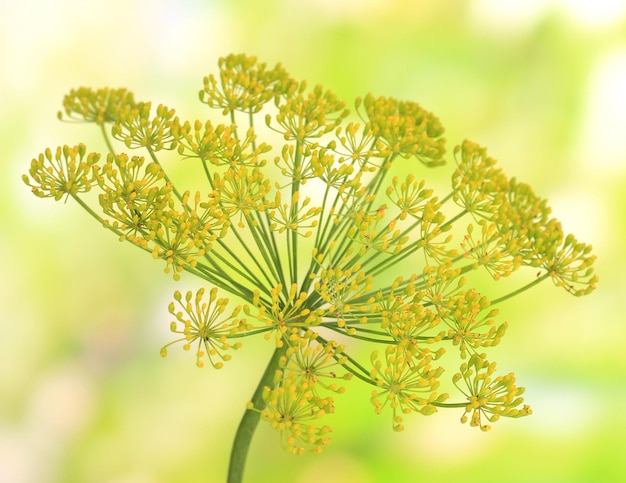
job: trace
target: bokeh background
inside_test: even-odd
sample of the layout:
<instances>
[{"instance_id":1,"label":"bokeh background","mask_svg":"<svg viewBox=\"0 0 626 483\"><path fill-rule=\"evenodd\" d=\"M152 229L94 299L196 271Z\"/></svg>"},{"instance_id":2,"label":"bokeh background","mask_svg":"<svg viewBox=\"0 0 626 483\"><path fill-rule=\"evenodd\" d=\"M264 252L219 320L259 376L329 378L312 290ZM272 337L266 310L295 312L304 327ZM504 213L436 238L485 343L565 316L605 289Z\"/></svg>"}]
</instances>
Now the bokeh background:
<instances>
[{"instance_id":1,"label":"bokeh background","mask_svg":"<svg viewBox=\"0 0 626 483\"><path fill-rule=\"evenodd\" d=\"M235 51L253 54L271 65L280 61L294 77L324 84L349 101L368 92L417 101L438 115L447 129L450 148L466 137L488 147L509 175L519 177L548 199L566 229L595 247L600 284L591 297L575 298L547 283L500 307L511 328L494 356L502 371L514 370L535 413L529 418L500 422L487 434L459 423L459 411L442 411L431 417L412 416L404 433L393 433L389 415L375 416L367 389L355 382L337 402L332 445L320 456L292 456L281 451L276 433L262 425L254 438L246 474L249 483L278 482L611 482L626 481L626 336L624 288L626 217L626 2L622 0L413 0L93 0L0 0L0 483L151 483L224 481L231 441L244 407L272 349L263 340L251 342L221 371L195 368L194 355L173 349L166 360L159 358L159 348L170 340L167 306L174 288L198 288L195 279L173 282L151 258L105 232L75 205L34 198L20 179L31 159L46 147L81 142L98 147L98 136L91 127L57 122L62 96L73 86L126 86L139 98L168 104L187 117L206 116L206 107L196 101L203 76L215 71L218 57ZM443 167L434 182L450 175Z\"/></svg>"}]
</instances>

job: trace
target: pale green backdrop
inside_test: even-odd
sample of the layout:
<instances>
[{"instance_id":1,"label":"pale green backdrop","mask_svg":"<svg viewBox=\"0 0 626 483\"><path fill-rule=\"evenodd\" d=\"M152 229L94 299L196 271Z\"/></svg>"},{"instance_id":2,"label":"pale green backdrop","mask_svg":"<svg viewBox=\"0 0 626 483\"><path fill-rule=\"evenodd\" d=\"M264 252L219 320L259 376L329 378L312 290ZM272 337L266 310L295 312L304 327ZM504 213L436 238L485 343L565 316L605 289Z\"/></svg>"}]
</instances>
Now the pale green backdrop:
<instances>
[{"instance_id":1,"label":"pale green backdrop","mask_svg":"<svg viewBox=\"0 0 626 483\"><path fill-rule=\"evenodd\" d=\"M197 281L187 277L177 284L164 274L161 265L100 229L78 206L34 198L20 180L32 157L48 146L82 141L98 149L97 135L88 127L57 122L56 115L64 92L79 85L129 87L139 98L166 103L186 117L204 116L207 108L196 101L202 77L215 70L218 56L245 51L272 65L280 60L294 77L324 84L349 101L368 92L414 100L436 113L447 128L450 147L466 137L488 147L509 175L520 177L548 199L567 230L595 246L600 284L592 296L576 299L546 283L501 308L511 327L496 356L503 371L515 371L535 412L530 418L499 422L487 435L460 423L458 411L408 419L405 433L392 433L389 415L375 416L366 389L355 383L337 401L332 445L320 456L295 457L281 451L276 433L262 426L253 442L246 480L251 483L524 482L626 482L626 308L624 288L626 216L626 1L515 0L435 1L334 0L208 1L102 0L0 1L0 481L10 483L151 483L224 481L230 444L240 416L272 348L262 341L251 342L222 371L195 368L193 355L175 350L163 361L158 349L169 340L167 306L174 288L197 288ZM451 171L444 169L420 173L441 186Z\"/></svg>"}]
</instances>

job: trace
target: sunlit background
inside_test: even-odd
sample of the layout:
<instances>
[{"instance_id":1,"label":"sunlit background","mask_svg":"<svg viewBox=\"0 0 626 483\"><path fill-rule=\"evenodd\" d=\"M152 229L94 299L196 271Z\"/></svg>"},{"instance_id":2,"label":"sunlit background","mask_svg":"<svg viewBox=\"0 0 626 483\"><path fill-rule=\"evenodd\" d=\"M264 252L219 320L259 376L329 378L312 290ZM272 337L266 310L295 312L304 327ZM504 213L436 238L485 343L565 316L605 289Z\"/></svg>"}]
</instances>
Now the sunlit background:
<instances>
[{"instance_id":1,"label":"sunlit background","mask_svg":"<svg viewBox=\"0 0 626 483\"><path fill-rule=\"evenodd\" d=\"M97 133L89 126L59 123L56 118L64 93L79 85L129 87L139 99L168 104L186 117L205 116L207 107L196 101L203 76L215 71L218 57L232 52L253 54L271 65L281 61L293 77L325 85L348 101L369 92L417 101L438 115L446 128L450 147L467 137L487 147L508 174L531 184L540 195L548 198L566 230L594 246L600 283L591 297L575 298L547 283L501 307L511 329L493 354L503 372L514 371L535 413L529 418L498 422L488 434L460 424L457 409L408 419L405 433L393 433L389 414L375 416L367 388L355 382L335 403L333 443L321 456L291 456L280 449L277 433L262 425L253 440L246 476L249 483L526 482L626 482L626 308L624 288L626 216L626 0L271 0L267 1L77 0L0 1L0 6L0 421L0 483L122 483L223 482L234 430L272 349L264 340L248 343L222 371L195 368L193 354L174 349L165 361L159 357L159 348L170 340L167 305L175 288L198 288L199 282L189 277L176 284L162 272L163 266L100 228L77 205L34 198L20 179L33 157L47 147L82 142L99 148ZM451 172L445 167L438 173L420 168L418 174L441 184Z\"/></svg>"}]
</instances>

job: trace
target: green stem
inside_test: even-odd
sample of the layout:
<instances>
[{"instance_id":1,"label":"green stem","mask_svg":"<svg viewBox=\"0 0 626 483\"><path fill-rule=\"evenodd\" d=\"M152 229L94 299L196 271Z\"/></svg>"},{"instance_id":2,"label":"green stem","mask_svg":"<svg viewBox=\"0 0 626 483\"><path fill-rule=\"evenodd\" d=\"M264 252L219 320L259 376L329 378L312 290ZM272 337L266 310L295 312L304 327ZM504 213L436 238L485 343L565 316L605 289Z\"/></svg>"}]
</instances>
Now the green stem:
<instances>
[{"instance_id":1,"label":"green stem","mask_svg":"<svg viewBox=\"0 0 626 483\"><path fill-rule=\"evenodd\" d=\"M111 154L115 155L115 152L112 145L106 129L105 130L104 124L100 124L100 129L107 147Z\"/></svg>"},{"instance_id":2,"label":"green stem","mask_svg":"<svg viewBox=\"0 0 626 483\"><path fill-rule=\"evenodd\" d=\"M265 406L262 396L265 386L273 387L275 372L278 368L280 359L285 353L287 346L283 344L283 347L275 350L261 378L252 398L253 409L246 409L238 427L232 449L228 472L227 483L241 483L243 480L243 473L245 468L246 460L251 441L257 426L260 419L260 412Z\"/></svg>"},{"instance_id":3,"label":"green stem","mask_svg":"<svg viewBox=\"0 0 626 483\"><path fill-rule=\"evenodd\" d=\"M303 158L303 152L304 148L298 139L295 146L294 163L294 177L291 186L291 199L290 218L296 220L299 209L299 202L294 202L294 195L299 192L300 180L299 170L302 164ZM291 230L291 239L289 239L289 231L287 231L287 249L290 260L290 274L292 283L298 283L298 235L296 230Z\"/></svg>"},{"instance_id":4,"label":"green stem","mask_svg":"<svg viewBox=\"0 0 626 483\"><path fill-rule=\"evenodd\" d=\"M465 408L467 407L469 403L468 402L450 403L445 403L433 402L429 404L437 407L446 408Z\"/></svg>"},{"instance_id":5,"label":"green stem","mask_svg":"<svg viewBox=\"0 0 626 483\"><path fill-rule=\"evenodd\" d=\"M532 282L510 293L490 302L492 306L505 301L527 290L540 283L544 280L550 277L550 273L548 272L543 275L537 278Z\"/></svg>"}]
</instances>

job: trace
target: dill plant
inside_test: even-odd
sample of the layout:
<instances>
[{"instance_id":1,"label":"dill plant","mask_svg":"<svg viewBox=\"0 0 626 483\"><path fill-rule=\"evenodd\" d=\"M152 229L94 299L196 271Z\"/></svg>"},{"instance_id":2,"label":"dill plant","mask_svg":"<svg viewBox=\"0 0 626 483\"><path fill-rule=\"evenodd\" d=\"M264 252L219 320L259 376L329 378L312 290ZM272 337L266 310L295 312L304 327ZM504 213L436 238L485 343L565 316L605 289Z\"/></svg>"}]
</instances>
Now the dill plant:
<instances>
[{"instance_id":1,"label":"dill plant","mask_svg":"<svg viewBox=\"0 0 626 483\"><path fill-rule=\"evenodd\" d=\"M24 180L36 196L75 200L106 229L165 264L165 271L178 280L183 270L200 278L201 286L195 293L176 291L169 307L175 340L161 350L162 357L176 342L195 353L197 365L221 369L247 337L263 336L276 348L243 416L233 444L228 482L242 480L248 446L260 419L278 430L282 446L290 452L319 451L331 441L325 416L334 411L334 401L351 380L370 386L373 411L390 413L393 429L402 431L406 414L430 415L442 409L460 410L461 420L486 432L497 419L531 414L513 373L499 374L486 351L499 343L507 330L496 305L546 280L578 297L596 288L591 247L564 233L547 204L528 185L507 177L483 147L467 139L453 149L450 191L439 197L421 178L426 169L445 165L446 152L441 121L414 102L370 95L356 99L354 116L331 91L292 79L280 64L270 68L247 55L230 55L219 60L219 74L205 77L199 100L224 114L224 123L181 120L170 107L137 101L128 89L74 88L64 99L60 119L96 124L103 136L109 153L88 153L84 144L47 149L34 159ZM193 193L173 184L160 158L163 151L178 153L182 163L196 163L206 175L206 189ZM471 271L486 270L495 282L524 267L534 268L518 289L490 300L467 281ZM446 352L458 358L459 370L450 376L437 362ZM341 341L371 348L369 360L358 360ZM450 378L459 393L451 395L437 390L443 377ZM270 129L281 144L273 147L257 137ZM98 198L81 196L93 189L99 193ZM238 303L230 307L228 294Z\"/></svg>"}]
</instances>

